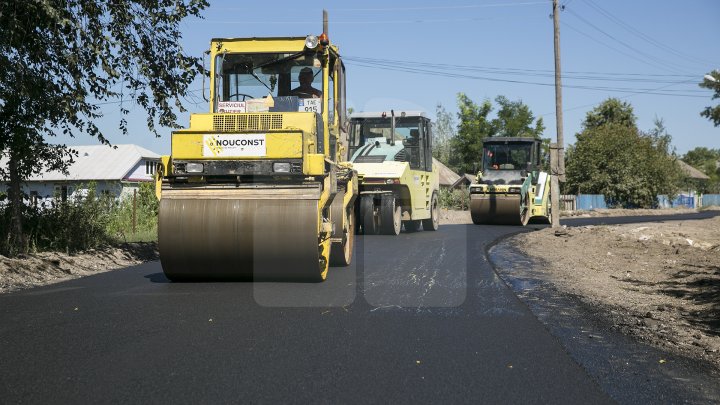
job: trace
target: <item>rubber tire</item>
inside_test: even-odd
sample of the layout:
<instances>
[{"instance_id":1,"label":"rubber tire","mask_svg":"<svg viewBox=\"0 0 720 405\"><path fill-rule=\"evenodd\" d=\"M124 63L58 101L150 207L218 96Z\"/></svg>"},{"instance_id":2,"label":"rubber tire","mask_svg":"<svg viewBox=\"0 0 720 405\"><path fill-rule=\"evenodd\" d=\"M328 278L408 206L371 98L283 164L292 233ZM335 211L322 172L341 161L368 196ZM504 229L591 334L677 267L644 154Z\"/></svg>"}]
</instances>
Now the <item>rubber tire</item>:
<instances>
[{"instance_id":1,"label":"rubber tire","mask_svg":"<svg viewBox=\"0 0 720 405\"><path fill-rule=\"evenodd\" d=\"M426 231L437 231L439 227L439 218L438 199L437 194L434 192L431 201L431 215L429 219L422 220L423 228Z\"/></svg>"},{"instance_id":2,"label":"rubber tire","mask_svg":"<svg viewBox=\"0 0 720 405\"><path fill-rule=\"evenodd\" d=\"M382 234L389 235L399 235L402 227L402 217L401 206L396 205L396 200L394 196L389 194L381 196L380 219L380 230Z\"/></svg>"},{"instance_id":3,"label":"rubber tire","mask_svg":"<svg viewBox=\"0 0 720 405\"><path fill-rule=\"evenodd\" d=\"M403 224L406 232L410 233L419 231L421 225L421 221L419 220L406 220L408 221L403 221Z\"/></svg>"},{"instance_id":4,"label":"rubber tire","mask_svg":"<svg viewBox=\"0 0 720 405\"><path fill-rule=\"evenodd\" d=\"M525 196L525 209L523 212L522 207L522 201L521 199L521 203L520 218L521 226L526 226L528 223L531 216L530 199L530 195L528 191Z\"/></svg>"},{"instance_id":5,"label":"rubber tire","mask_svg":"<svg viewBox=\"0 0 720 405\"><path fill-rule=\"evenodd\" d=\"M338 244L334 243L331 245L330 262L330 266L336 266L345 267L351 264L353 252L355 227L355 211L352 207L345 215L343 222L343 244Z\"/></svg>"},{"instance_id":6,"label":"rubber tire","mask_svg":"<svg viewBox=\"0 0 720 405\"><path fill-rule=\"evenodd\" d=\"M363 234L368 235L373 235L378 234L379 228L376 219L374 205L374 199L372 195L366 195L361 197L360 206L361 217L362 219Z\"/></svg>"}]
</instances>

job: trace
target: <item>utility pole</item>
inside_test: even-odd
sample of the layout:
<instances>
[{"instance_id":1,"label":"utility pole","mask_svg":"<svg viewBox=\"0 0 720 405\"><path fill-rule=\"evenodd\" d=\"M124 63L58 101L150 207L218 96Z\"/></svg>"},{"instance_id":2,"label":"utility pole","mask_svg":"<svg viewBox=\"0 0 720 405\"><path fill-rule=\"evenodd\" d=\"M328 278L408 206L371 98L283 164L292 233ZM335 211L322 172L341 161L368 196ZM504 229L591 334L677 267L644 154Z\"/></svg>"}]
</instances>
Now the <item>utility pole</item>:
<instances>
[{"instance_id":1,"label":"utility pole","mask_svg":"<svg viewBox=\"0 0 720 405\"><path fill-rule=\"evenodd\" d=\"M563 127L562 102L562 91L561 76L560 53L559 10L558 0L553 0L554 45L555 75L556 113L556 127L557 133L556 144L551 146L551 185L552 227L557 229L560 225L559 221L560 211L560 192L559 185L560 181L565 181L564 166L564 150Z\"/></svg>"}]
</instances>

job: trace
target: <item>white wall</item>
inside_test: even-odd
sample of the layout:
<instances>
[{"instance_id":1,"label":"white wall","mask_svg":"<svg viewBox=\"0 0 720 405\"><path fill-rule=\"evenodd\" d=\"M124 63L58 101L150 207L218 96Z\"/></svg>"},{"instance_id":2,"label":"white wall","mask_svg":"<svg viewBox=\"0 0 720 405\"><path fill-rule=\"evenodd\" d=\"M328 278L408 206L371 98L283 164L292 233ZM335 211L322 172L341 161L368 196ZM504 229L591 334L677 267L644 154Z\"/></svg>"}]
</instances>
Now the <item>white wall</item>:
<instances>
[{"instance_id":1,"label":"white wall","mask_svg":"<svg viewBox=\"0 0 720 405\"><path fill-rule=\"evenodd\" d=\"M159 159L141 159L123 180L130 181L150 181L154 180L153 176L154 176L157 164L159 163Z\"/></svg>"},{"instance_id":2,"label":"white wall","mask_svg":"<svg viewBox=\"0 0 720 405\"><path fill-rule=\"evenodd\" d=\"M62 187L66 187L68 200L78 197L87 195L88 182L29 182L23 183L22 191L29 196L35 196L37 206L49 206L54 200L57 195L59 197ZM122 198L133 196L133 190L139 189L139 182L101 181L95 181L96 192L99 194L106 193L118 200ZM7 192L7 183L0 183L0 191ZM31 203L27 199L26 203Z\"/></svg>"}]
</instances>

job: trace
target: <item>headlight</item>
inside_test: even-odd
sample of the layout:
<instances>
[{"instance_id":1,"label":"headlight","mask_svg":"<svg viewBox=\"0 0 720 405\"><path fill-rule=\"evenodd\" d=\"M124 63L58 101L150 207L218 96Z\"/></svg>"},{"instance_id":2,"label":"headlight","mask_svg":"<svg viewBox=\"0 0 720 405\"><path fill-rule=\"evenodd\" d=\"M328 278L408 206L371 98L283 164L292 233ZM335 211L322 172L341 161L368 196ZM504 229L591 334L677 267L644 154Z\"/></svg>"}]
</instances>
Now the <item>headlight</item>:
<instances>
[{"instance_id":1,"label":"headlight","mask_svg":"<svg viewBox=\"0 0 720 405\"><path fill-rule=\"evenodd\" d=\"M277 162L273 163L273 172L287 173L291 172L290 171L291 166L289 162Z\"/></svg>"},{"instance_id":2,"label":"headlight","mask_svg":"<svg viewBox=\"0 0 720 405\"><path fill-rule=\"evenodd\" d=\"M317 36L311 35L306 36L305 45L308 49L314 49L318 46L319 42L319 40Z\"/></svg>"},{"instance_id":3,"label":"headlight","mask_svg":"<svg viewBox=\"0 0 720 405\"><path fill-rule=\"evenodd\" d=\"M186 173L202 173L204 170L204 165L201 163L187 163L185 169Z\"/></svg>"}]
</instances>

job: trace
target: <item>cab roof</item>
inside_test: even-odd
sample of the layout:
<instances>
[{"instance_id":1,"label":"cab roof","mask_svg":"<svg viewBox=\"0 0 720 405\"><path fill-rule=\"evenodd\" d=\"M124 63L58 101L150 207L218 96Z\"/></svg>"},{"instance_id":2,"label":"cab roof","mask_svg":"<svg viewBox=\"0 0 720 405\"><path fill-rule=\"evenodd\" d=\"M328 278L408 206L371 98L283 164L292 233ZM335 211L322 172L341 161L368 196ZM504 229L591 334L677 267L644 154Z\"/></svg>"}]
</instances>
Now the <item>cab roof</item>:
<instances>
[{"instance_id":1,"label":"cab roof","mask_svg":"<svg viewBox=\"0 0 720 405\"><path fill-rule=\"evenodd\" d=\"M386 118L390 118L391 114L389 110L384 112L359 112L351 114L350 118L382 118L382 113L386 114ZM405 114L405 117L420 117L427 118L425 112L421 111L395 111L395 118L402 118L402 114Z\"/></svg>"},{"instance_id":2,"label":"cab roof","mask_svg":"<svg viewBox=\"0 0 720 405\"><path fill-rule=\"evenodd\" d=\"M540 142L541 140L531 137L487 137L483 139L483 143L503 143L507 142L518 143L527 143Z\"/></svg>"}]
</instances>

